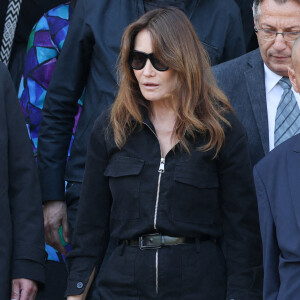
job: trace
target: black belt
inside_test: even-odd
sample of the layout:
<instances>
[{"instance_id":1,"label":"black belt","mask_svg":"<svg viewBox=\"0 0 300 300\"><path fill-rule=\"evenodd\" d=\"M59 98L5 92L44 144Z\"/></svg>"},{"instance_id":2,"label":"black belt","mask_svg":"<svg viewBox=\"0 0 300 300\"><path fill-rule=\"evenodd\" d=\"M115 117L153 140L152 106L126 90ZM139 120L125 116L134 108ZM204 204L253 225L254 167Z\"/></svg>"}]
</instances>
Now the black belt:
<instances>
[{"instance_id":1,"label":"black belt","mask_svg":"<svg viewBox=\"0 0 300 300\"><path fill-rule=\"evenodd\" d=\"M198 238L174 237L163 235L159 233L152 233L154 234L149 234L140 236L139 238L128 240L121 241L121 243L125 243L125 245L132 246L138 246L141 250L150 249L157 249L163 247L161 246L177 245L189 243L195 243L197 239L198 240L201 241L210 240L211 238L207 235L202 236Z\"/></svg>"}]
</instances>

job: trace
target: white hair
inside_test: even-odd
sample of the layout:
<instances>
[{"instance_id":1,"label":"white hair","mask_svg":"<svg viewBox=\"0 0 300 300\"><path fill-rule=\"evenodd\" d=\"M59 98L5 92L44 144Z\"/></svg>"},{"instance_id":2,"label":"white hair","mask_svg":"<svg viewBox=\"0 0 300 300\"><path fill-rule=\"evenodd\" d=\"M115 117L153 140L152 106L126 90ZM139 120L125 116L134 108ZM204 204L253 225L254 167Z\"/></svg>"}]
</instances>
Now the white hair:
<instances>
[{"instance_id":1,"label":"white hair","mask_svg":"<svg viewBox=\"0 0 300 300\"><path fill-rule=\"evenodd\" d=\"M263 0L254 0L253 5L252 7L254 20L255 24L259 23L258 22L259 17L261 13L261 2L262 4ZM283 4L291 0L275 0L273 1L279 4ZM300 4L300 0L292 0L293 1L294 1Z\"/></svg>"},{"instance_id":2,"label":"white hair","mask_svg":"<svg viewBox=\"0 0 300 300\"><path fill-rule=\"evenodd\" d=\"M255 24L258 24L258 20L261 13L261 2L257 3L254 1L252 8L254 21Z\"/></svg>"}]
</instances>

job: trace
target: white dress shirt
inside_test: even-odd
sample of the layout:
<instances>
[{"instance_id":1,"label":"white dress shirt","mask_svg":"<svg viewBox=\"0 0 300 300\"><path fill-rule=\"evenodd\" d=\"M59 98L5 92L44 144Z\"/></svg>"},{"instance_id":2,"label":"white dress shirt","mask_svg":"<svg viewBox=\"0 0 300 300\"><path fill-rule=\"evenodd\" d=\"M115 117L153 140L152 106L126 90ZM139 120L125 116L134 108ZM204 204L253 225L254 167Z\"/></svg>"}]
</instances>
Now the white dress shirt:
<instances>
[{"instance_id":1,"label":"white dress shirt","mask_svg":"<svg viewBox=\"0 0 300 300\"><path fill-rule=\"evenodd\" d=\"M274 147L274 141L275 121L277 109L279 104L283 90L281 86L278 83L282 76L276 74L272 71L264 64L265 77L266 99L268 117L269 139L269 150L271 151ZM294 94L299 108L300 110L300 95L293 90Z\"/></svg>"}]
</instances>

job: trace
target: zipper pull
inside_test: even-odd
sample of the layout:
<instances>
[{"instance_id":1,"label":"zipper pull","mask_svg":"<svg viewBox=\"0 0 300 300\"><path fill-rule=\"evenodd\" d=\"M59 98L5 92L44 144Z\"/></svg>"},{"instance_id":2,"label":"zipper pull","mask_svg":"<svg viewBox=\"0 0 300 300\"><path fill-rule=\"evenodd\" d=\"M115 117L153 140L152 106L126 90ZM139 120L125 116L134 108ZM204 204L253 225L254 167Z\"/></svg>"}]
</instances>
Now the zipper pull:
<instances>
[{"instance_id":1,"label":"zipper pull","mask_svg":"<svg viewBox=\"0 0 300 300\"><path fill-rule=\"evenodd\" d=\"M160 164L158 172L160 173L164 173L165 165L165 158L161 158L160 163Z\"/></svg>"}]
</instances>

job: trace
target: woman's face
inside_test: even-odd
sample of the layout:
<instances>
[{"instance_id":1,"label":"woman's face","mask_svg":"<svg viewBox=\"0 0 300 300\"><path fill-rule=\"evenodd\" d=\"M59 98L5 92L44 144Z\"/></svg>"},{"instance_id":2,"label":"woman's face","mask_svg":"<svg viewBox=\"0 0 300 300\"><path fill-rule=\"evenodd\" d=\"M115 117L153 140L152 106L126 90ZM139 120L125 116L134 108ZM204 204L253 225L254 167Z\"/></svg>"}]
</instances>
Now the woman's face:
<instances>
[{"instance_id":1,"label":"woman's face","mask_svg":"<svg viewBox=\"0 0 300 300\"><path fill-rule=\"evenodd\" d=\"M145 66L140 70L133 69L136 78L139 84L140 89L142 94L146 100L153 101L159 101L165 99L165 97L173 92L177 84L177 77L175 71L169 68L168 70L164 71L159 71L153 67L150 59L147 59ZM135 51L139 51L148 54L152 53L152 43L151 36L148 30L144 29L138 33L135 39L134 48Z\"/></svg>"}]
</instances>

